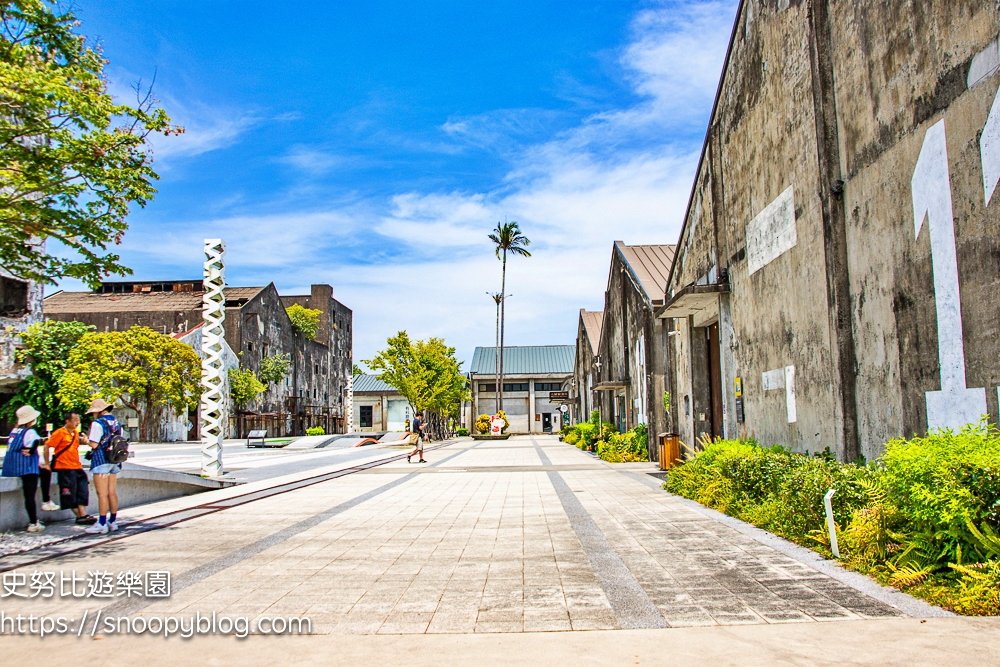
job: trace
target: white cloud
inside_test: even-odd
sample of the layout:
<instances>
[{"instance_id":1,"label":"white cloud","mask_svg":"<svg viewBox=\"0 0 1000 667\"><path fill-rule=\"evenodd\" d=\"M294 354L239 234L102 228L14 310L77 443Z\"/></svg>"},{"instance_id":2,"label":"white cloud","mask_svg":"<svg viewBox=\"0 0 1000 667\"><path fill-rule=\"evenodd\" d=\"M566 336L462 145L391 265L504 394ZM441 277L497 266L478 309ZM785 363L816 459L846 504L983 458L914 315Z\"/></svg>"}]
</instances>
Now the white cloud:
<instances>
[{"instance_id":1,"label":"white cloud","mask_svg":"<svg viewBox=\"0 0 1000 667\"><path fill-rule=\"evenodd\" d=\"M633 24L635 39L625 50L623 63L632 73L631 78L638 92L648 96L651 103L639 109L624 112L621 117L646 113L649 120L670 120L674 122L700 122L714 97L732 27L735 2L714 2L689 3L685 6L645 10L638 15Z\"/></svg>"},{"instance_id":2,"label":"white cloud","mask_svg":"<svg viewBox=\"0 0 1000 667\"><path fill-rule=\"evenodd\" d=\"M358 219L348 210L336 211L306 212L252 216L248 215L170 225L133 228L125 238L122 248L132 256L152 260L159 264L175 264L199 267L202 262L203 238L223 238L227 245L227 265L245 275L255 275L257 270L274 276L276 269L286 269L299 265L314 265L331 245L352 240Z\"/></svg>"},{"instance_id":3,"label":"white cloud","mask_svg":"<svg viewBox=\"0 0 1000 667\"><path fill-rule=\"evenodd\" d=\"M153 153L156 160L195 156L229 146L236 143L237 139L249 129L260 121L249 114L240 114L209 108L194 110L174 106L166 108L176 124L185 128L184 134L152 137Z\"/></svg>"},{"instance_id":4,"label":"white cloud","mask_svg":"<svg viewBox=\"0 0 1000 667\"><path fill-rule=\"evenodd\" d=\"M301 145L295 145L285 155L277 159L278 162L288 164L302 171L313 174L324 174L339 166L341 166L347 162L343 157L307 146Z\"/></svg>"},{"instance_id":5,"label":"white cloud","mask_svg":"<svg viewBox=\"0 0 1000 667\"><path fill-rule=\"evenodd\" d=\"M407 193L393 196L391 212L382 218L376 227L378 232L420 249L452 248L473 245L483 240L483 220L490 220L495 214L493 208L485 204L486 197L481 194L464 195L460 194L431 194Z\"/></svg>"},{"instance_id":6,"label":"white cloud","mask_svg":"<svg viewBox=\"0 0 1000 667\"><path fill-rule=\"evenodd\" d=\"M152 135L149 139L154 157L158 162L171 158L195 156L234 144L240 136L261 122L262 118L247 110L237 110L213 106L202 103L185 103L163 88L160 84L123 69L115 67L110 69L108 89L117 103L137 104L136 86L144 95L152 82L152 94L171 119L173 124L183 127L184 133L170 136Z\"/></svg>"}]
</instances>

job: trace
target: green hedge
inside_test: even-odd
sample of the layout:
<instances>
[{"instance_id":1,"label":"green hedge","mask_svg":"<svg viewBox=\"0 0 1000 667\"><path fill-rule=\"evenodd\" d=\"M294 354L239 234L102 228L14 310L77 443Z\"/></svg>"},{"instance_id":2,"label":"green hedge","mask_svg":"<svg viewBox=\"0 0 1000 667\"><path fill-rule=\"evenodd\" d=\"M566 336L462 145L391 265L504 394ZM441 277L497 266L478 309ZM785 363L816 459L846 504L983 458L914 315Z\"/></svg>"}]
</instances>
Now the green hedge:
<instances>
[{"instance_id":1,"label":"green hedge","mask_svg":"<svg viewBox=\"0 0 1000 667\"><path fill-rule=\"evenodd\" d=\"M647 433L645 424L641 424L623 434L613 433L607 434L604 439L597 442L595 447L599 458L606 461L615 463L628 462L649 461Z\"/></svg>"},{"instance_id":2,"label":"green hedge","mask_svg":"<svg viewBox=\"0 0 1000 667\"><path fill-rule=\"evenodd\" d=\"M670 471L664 488L830 555L822 496L831 488L838 490L833 500L841 557L846 565L901 588L912 587L917 594L962 613L1000 614L1000 432L983 424L968 427L958 433L936 432L924 438L898 439L888 442L884 456L866 465L837 463L828 454L806 457L779 446L763 447L755 441L715 441L690 461Z\"/></svg>"}]
</instances>

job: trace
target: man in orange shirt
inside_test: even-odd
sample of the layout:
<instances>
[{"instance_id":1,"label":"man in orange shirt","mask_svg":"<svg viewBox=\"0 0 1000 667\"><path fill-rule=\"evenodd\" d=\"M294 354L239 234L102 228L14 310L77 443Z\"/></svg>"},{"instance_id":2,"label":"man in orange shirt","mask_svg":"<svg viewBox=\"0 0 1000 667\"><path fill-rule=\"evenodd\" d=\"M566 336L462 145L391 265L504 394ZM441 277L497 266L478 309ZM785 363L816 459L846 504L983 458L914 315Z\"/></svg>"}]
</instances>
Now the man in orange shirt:
<instances>
[{"instance_id":1,"label":"man in orange shirt","mask_svg":"<svg viewBox=\"0 0 1000 667\"><path fill-rule=\"evenodd\" d=\"M76 524L87 526L94 524L97 519L87 515L87 506L89 502L89 494L88 479L79 456L80 439L79 435L80 417L78 413L70 412L65 415L65 425L54 432L47 441L43 456L58 476L61 509L71 509L76 517ZM50 448L54 451L50 461L49 457Z\"/></svg>"}]
</instances>

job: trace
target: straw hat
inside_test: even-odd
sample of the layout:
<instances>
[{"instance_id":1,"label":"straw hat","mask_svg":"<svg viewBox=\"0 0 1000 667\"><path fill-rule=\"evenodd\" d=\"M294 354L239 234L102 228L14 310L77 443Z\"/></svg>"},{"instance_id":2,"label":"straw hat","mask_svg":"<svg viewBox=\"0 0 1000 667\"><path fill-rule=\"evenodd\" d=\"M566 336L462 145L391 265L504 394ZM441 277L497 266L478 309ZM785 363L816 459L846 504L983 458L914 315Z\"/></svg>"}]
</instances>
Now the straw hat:
<instances>
[{"instance_id":1,"label":"straw hat","mask_svg":"<svg viewBox=\"0 0 1000 667\"><path fill-rule=\"evenodd\" d=\"M99 413L107 409L113 407L101 398L95 398L92 402L89 408L85 414Z\"/></svg>"},{"instance_id":2,"label":"straw hat","mask_svg":"<svg viewBox=\"0 0 1000 667\"><path fill-rule=\"evenodd\" d=\"M29 405L26 405L16 410L17 425L20 426L36 421L41 413Z\"/></svg>"}]
</instances>

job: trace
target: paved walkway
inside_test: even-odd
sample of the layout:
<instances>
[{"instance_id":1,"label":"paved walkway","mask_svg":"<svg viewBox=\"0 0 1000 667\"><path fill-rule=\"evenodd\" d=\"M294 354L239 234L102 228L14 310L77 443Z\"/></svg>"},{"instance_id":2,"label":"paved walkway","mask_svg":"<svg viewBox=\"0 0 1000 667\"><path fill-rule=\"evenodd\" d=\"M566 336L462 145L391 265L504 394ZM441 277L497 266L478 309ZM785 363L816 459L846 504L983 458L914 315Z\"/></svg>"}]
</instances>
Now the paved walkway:
<instances>
[{"instance_id":1,"label":"paved walkway","mask_svg":"<svg viewBox=\"0 0 1000 667\"><path fill-rule=\"evenodd\" d=\"M170 599L123 598L116 602L66 598L1 601L6 613L64 614L73 618L102 609L104 615L228 614L309 616L314 633L372 634L515 632L789 623L903 617L903 613L687 506L624 469L606 464L550 437L521 437L503 443L463 441L428 453L429 466L396 462L227 509L37 564L20 570L88 571L169 570L174 580Z\"/></svg>"}]
</instances>

